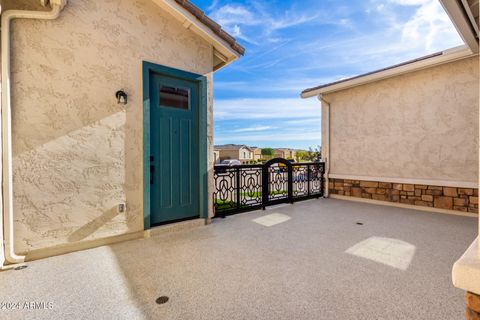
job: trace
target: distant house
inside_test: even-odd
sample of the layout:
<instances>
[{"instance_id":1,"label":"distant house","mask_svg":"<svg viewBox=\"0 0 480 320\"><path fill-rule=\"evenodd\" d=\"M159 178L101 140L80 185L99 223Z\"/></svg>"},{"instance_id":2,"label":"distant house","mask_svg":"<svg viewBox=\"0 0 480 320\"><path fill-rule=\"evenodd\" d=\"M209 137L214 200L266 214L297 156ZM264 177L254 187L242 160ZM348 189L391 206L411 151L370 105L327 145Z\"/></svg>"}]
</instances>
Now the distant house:
<instances>
[{"instance_id":1,"label":"distant house","mask_svg":"<svg viewBox=\"0 0 480 320\"><path fill-rule=\"evenodd\" d=\"M253 153L253 159L254 161L258 161L263 158L262 153L262 148L256 147L250 147Z\"/></svg>"},{"instance_id":2,"label":"distant house","mask_svg":"<svg viewBox=\"0 0 480 320\"><path fill-rule=\"evenodd\" d=\"M235 159L239 160L244 164L249 163L253 161L253 152L251 148L245 145L227 144L225 145L218 145L214 147L214 150L219 152L220 161L231 159Z\"/></svg>"},{"instance_id":3,"label":"distant house","mask_svg":"<svg viewBox=\"0 0 480 320\"><path fill-rule=\"evenodd\" d=\"M214 162L215 164L220 162L220 152L218 150L214 150L213 154L214 156Z\"/></svg>"},{"instance_id":4,"label":"distant house","mask_svg":"<svg viewBox=\"0 0 480 320\"><path fill-rule=\"evenodd\" d=\"M278 148L280 149L275 149L275 157L278 158L291 159L295 159L296 157L296 152L294 149L282 148Z\"/></svg>"}]
</instances>

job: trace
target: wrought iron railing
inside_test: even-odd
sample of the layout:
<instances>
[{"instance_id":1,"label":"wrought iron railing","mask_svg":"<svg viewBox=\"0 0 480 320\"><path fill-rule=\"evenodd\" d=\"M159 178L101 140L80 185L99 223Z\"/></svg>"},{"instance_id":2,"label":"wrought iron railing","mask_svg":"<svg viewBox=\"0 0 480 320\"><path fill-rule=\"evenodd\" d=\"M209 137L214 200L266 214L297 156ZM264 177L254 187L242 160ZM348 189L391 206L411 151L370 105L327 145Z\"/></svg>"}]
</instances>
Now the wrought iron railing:
<instances>
[{"instance_id":1,"label":"wrought iron railing","mask_svg":"<svg viewBox=\"0 0 480 320\"><path fill-rule=\"evenodd\" d=\"M215 188L213 199L215 211L215 216L223 216L236 213L263 208L269 205L281 203L292 203L296 201L323 196L324 190L324 176L325 166L323 162L307 163L293 163L281 158L275 158L264 164L257 165L221 166L215 166L214 172Z\"/></svg>"}]
</instances>

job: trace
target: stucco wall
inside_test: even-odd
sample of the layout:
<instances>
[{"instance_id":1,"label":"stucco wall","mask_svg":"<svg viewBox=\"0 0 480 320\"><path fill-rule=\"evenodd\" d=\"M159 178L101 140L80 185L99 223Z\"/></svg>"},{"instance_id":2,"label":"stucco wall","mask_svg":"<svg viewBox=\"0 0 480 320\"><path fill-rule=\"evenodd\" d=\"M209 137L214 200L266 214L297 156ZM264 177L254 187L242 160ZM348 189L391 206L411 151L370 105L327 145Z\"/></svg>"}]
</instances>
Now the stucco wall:
<instances>
[{"instance_id":1,"label":"stucco wall","mask_svg":"<svg viewBox=\"0 0 480 320\"><path fill-rule=\"evenodd\" d=\"M243 147L239 149L238 152L240 158L238 159L243 160L248 160L253 159L253 155L249 149Z\"/></svg>"},{"instance_id":2,"label":"stucco wall","mask_svg":"<svg viewBox=\"0 0 480 320\"><path fill-rule=\"evenodd\" d=\"M324 98L331 103L330 114L330 174L390 178L436 180L458 182L462 184L476 183L478 179L478 145L479 69L478 56L438 66L325 95ZM323 108L323 146L326 146L326 108Z\"/></svg>"},{"instance_id":3,"label":"stucco wall","mask_svg":"<svg viewBox=\"0 0 480 320\"><path fill-rule=\"evenodd\" d=\"M143 60L209 76L209 90L209 154L212 155L212 76L212 47L149 0L118 0L112 1L70 0L59 19L54 21L15 20L12 27L12 52L13 152L14 204L16 251L21 253L31 250L143 230L143 185L142 143L143 135L142 64ZM128 93L129 102L127 106L117 105L114 95L121 88ZM127 213L117 213L117 205L126 201ZM213 159L209 159L209 165L213 166Z\"/></svg>"},{"instance_id":4,"label":"stucco wall","mask_svg":"<svg viewBox=\"0 0 480 320\"><path fill-rule=\"evenodd\" d=\"M220 158L221 160L230 159L234 159L239 160L240 154L239 155L239 150L221 149L219 150Z\"/></svg>"}]
</instances>

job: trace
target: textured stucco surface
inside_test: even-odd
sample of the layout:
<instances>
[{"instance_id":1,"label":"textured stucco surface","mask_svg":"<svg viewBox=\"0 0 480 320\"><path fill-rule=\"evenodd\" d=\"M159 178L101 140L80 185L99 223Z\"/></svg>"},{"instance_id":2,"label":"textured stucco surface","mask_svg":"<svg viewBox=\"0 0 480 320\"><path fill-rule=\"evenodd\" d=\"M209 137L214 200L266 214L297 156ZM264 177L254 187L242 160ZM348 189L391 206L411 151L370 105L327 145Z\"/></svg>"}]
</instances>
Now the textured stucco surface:
<instances>
[{"instance_id":1,"label":"textured stucco surface","mask_svg":"<svg viewBox=\"0 0 480 320\"><path fill-rule=\"evenodd\" d=\"M31 250L143 230L143 145L142 60L205 75L209 78L209 150L212 150L212 103L211 92L212 50L211 46L149 0L109 0L104 1L86 0L70 0L57 21L15 20L12 27L12 67L14 208L16 251L22 253ZM117 105L114 95L121 88L128 93L129 102L127 106ZM127 213L117 213L117 204L127 201ZM213 159L209 159L209 164L213 166Z\"/></svg>"},{"instance_id":2,"label":"textured stucco surface","mask_svg":"<svg viewBox=\"0 0 480 320\"><path fill-rule=\"evenodd\" d=\"M341 91L323 96L331 103L330 116L331 135L330 140L330 174L393 178L439 180L461 182L476 182L478 175L478 146L479 66L478 57L473 57ZM324 122L323 129L323 145L326 145L326 126ZM323 122L326 121L326 108L323 108Z\"/></svg>"}]
</instances>

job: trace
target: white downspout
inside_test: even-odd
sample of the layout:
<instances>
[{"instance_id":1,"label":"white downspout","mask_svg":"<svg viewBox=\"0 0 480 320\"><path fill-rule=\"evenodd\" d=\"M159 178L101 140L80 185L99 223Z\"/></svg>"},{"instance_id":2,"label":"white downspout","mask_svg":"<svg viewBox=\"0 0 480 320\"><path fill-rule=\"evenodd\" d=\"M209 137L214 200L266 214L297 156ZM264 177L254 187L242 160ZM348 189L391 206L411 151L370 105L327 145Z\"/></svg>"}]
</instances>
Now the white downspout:
<instances>
[{"instance_id":1,"label":"white downspout","mask_svg":"<svg viewBox=\"0 0 480 320\"><path fill-rule=\"evenodd\" d=\"M0 233L6 232L0 239L4 239L4 252L0 253L0 262L3 267L5 258L10 263L22 263L26 257L15 254L14 249L13 203L12 176L12 140L11 117L11 82L10 78L11 74L10 57L10 22L14 19L32 19L53 20L57 18L67 2L67 0L40 0L42 5L50 4L52 8L49 12L37 11L9 10L1 13L1 61L2 65L1 76L2 83L1 84L2 95L1 100L2 104L1 111L1 121L3 165L3 227L0 218Z\"/></svg>"},{"instance_id":2,"label":"white downspout","mask_svg":"<svg viewBox=\"0 0 480 320\"><path fill-rule=\"evenodd\" d=\"M327 108L325 113L326 117L325 122L326 126L325 130L326 134L326 153L325 160L326 164L325 171L325 182L326 184L325 189L325 193L324 197L329 197L329 182L330 160L330 103L325 100L322 95L323 94L318 94L318 98L322 103L322 107L323 107ZM323 149L322 152L323 154Z\"/></svg>"}]
</instances>

